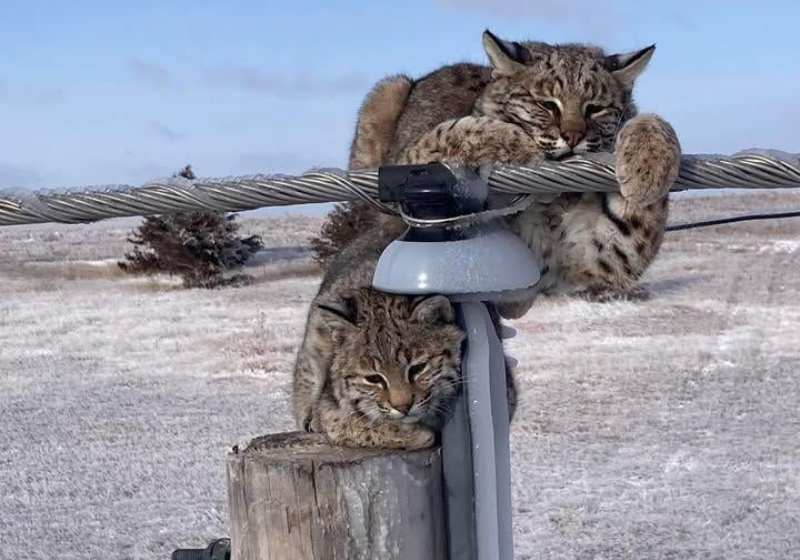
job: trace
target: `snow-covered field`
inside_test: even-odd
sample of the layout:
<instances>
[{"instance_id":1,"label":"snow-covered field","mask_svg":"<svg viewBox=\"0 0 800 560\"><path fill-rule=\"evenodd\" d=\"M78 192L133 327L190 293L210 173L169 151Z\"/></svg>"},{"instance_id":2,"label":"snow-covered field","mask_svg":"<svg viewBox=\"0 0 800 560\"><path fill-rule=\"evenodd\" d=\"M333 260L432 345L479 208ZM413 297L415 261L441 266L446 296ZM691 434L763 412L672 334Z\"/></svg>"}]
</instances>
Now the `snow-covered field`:
<instances>
[{"instance_id":1,"label":"snow-covered field","mask_svg":"<svg viewBox=\"0 0 800 560\"><path fill-rule=\"evenodd\" d=\"M520 330L508 351L520 360L521 404L513 430L516 559L784 559L798 557L800 539L800 220L753 223L671 234L637 297L605 304L563 299L542 302L514 326ZM167 559L172 549L228 535L223 459L231 446L263 433L291 429L287 399L290 366L318 275L303 249L320 218L296 217L245 220L245 230L263 235L270 249L248 271L258 279L251 287L185 291L169 279L134 279L120 275L113 262L125 250L125 236L136 220L118 220L92 225L0 228L0 549L6 559ZM675 204L674 221L776 208L800 208L800 194L767 194L681 199Z\"/></svg>"}]
</instances>

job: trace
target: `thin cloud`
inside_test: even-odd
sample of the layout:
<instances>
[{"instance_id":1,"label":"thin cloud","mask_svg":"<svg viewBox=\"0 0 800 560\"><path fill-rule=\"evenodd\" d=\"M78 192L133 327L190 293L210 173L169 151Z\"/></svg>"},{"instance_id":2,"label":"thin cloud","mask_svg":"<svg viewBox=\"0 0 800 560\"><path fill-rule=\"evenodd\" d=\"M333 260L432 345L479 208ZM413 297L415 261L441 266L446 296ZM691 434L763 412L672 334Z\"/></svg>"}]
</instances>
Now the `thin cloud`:
<instances>
[{"instance_id":1,"label":"thin cloud","mask_svg":"<svg viewBox=\"0 0 800 560\"><path fill-rule=\"evenodd\" d=\"M157 122L151 122L147 124L152 132L153 131L156 135L170 143L177 143L186 139L186 134L176 131L168 126Z\"/></svg>"},{"instance_id":2,"label":"thin cloud","mask_svg":"<svg viewBox=\"0 0 800 560\"><path fill-rule=\"evenodd\" d=\"M301 96L313 96L362 92L368 81L364 76L353 74L347 74L336 77L331 77L304 75L289 76L270 73L266 71L250 67L242 66L238 67L217 68L207 71L203 78L204 83L217 87L231 87L254 93L273 95L278 97Z\"/></svg>"},{"instance_id":3,"label":"thin cloud","mask_svg":"<svg viewBox=\"0 0 800 560\"><path fill-rule=\"evenodd\" d=\"M18 105L48 105L62 100L66 95L65 90L58 88L43 88L13 84L7 81L0 79L0 102Z\"/></svg>"},{"instance_id":4,"label":"thin cloud","mask_svg":"<svg viewBox=\"0 0 800 560\"><path fill-rule=\"evenodd\" d=\"M129 67L132 74L136 80L148 85L154 86L160 89L165 89L172 86L175 81L171 72L159 64L142 60L134 59L129 62Z\"/></svg>"},{"instance_id":5,"label":"thin cloud","mask_svg":"<svg viewBox=\"0 0 800 560\"><path fill-rule=\"evenodd\" d=\"M369 84L369 80L364 76L352 73L333 77L319 76L308 74L285 75L247 66L231 66L208 69L194 78L202 85L217 89L237 89L245 92L271 95L276 97L315 96L361 93ZM175 87L179 82L174 73L157 63L135 59L128 62L130 73L140 83L164 91Z\"/></svg>"}]
</instances>

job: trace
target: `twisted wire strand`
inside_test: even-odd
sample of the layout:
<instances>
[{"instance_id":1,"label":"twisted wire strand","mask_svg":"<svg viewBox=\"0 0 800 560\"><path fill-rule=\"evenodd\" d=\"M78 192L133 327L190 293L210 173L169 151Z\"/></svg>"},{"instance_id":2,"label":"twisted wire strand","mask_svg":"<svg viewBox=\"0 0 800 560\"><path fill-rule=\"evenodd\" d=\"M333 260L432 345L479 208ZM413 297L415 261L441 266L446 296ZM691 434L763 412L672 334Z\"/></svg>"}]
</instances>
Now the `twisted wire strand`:
<instances>
[{"instance_id":1,"label":"twisted wire strand","mask_svg":"<svg viewBox=\"0 0 800 560\"><path fill-rule=\"evenodd\" d=\"M62 223L84 223L113 217L150 215L197 210L242 211L261 207L323 202L364 201L385 212L393 210L378 201L378 170L343 171L336 169L317 169L295 176L265 174L226 178L189 180L181 177L154 180L139 186L113 186L34 192L0 190L0 226L51 222ZM782 152L750 150L729 156L686 155L682 159L679 177L672 191L718 188L770 189L775 188L800 188L800 156ZM614 192L619 190L611 154L592 154L574 157L562 162L546 161L534 166L495 166L487 181L493 192L516 195L573 192Z\"/></svg>"}]
</instances>

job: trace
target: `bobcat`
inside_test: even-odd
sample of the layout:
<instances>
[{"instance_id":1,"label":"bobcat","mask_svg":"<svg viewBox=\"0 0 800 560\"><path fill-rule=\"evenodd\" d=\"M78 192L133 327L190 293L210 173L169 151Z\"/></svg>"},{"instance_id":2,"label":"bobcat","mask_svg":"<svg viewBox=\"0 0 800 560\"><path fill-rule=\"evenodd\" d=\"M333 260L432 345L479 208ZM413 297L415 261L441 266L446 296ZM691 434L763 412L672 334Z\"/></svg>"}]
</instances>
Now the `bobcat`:
<instances>
[{"instance_id":1,"label":"bobcat","mask_svg":"<svg viewBox=\"0 0 800 560\"><path fill-rule=\"evenodd\" d=\"M378 83L362 105L351 150L350 168L364 168L393 163L421 163L436 161L476 167L493 163L529 164L587 152L614 152L621 193L604 194L566 194L541 198L526 210L508 219L510 227L528 243L537 259L543 276L536 289L542 294L582 292L591 295L630 289L658 254L668 213L668 192L677 177L682 152L672 127L656 115L639 115L631 97L634 84L654 53L654 46L626 54L607 55L597 47L576 44L552 45L536 42L507 42L485 30L482 42L491 66L464 63L443 67L414 82L405 76L392 76ZM533 300L498 305L505 318L517 318L526 312ZM396 218L374 217L384 227Z\"/></svg>"},{"instance_id":2,"label":"bobcat","mask_svg":"<svg viewBox=\"0 0 800 560\"><path fill-rule=\"evenodd\" d=\"M310 308L305 335L296 359L293 383L293 407L297 423L303 430L324 433L332 443L346 446L418 449L432 445L446 399L457 392L460 381L461 345L465 335L454 323L453 310L447 298L441 295L414 297L383 293L369 288L377 259L385 246L400 232L387 228L373 236L360 238L334 259Z\"/></svg>"},{"instance_id":3,"label":"bobcat","mask_svg":"<svg viewBox=\"0 0 800 560\"><path fill-rule=\"evenodd\" d=\"M351 150L350 167L373 167L388 163L421 163L435 160L476 167L496 162L529 163L591 151L615 151L622 194L600 195L563 195L542 199L508 222L529 245L540 262L542 293L580 290L594 292L630 287L657 254L668 209L667 191L676 178L680 155L677 138L668 123L652 115L637 116L631 97L632 85L654 52L652 47L631 54L606 56L599 48L576 45L552 46L540 43L507 43L486 31L483 41L492 68L469 64L447 66L415 82L403 76L390 77L376 85L363 104ZM443 296L417 298L379 293L369 288L377 259L384 248L406 228L401 219L376 214L373 227L360 233L328 266L319 292L310 308L306 331L295 365L293 391L294 414L299 425L305 430L325 433L332 442L350 446L420 448L433 444L441 404L458 389L462 332L452 324L452 308ZM498 304L505 317L518 317L532 302ZM513 379L508 371L510 401L514 401Z\"/></svg>"},{"instance_id":4,"label":"bobcat","mask_svg":"<svg viewBox=\"0 0 800 560\"><path fill-rule=\"evenodd\" d=\"M385 247L405 230L405 224L397 219L373 226L368 235L361 235L329 263L317 295L311 303L304 337L296 358L293 376L293 409L296 422L302 430L325 434L332 443L343 446L418 449L432 445L444 418L449 399L459 391L461 380L461 346L466 334L454 324L454 312L447 298L441 295L417 297L383 293L370 287L377 262ZM507 367L506 376L509 411L512 418L516 407L517 395L512 369ZM489 307L496 329L501 325L497 311Z\"/></svg>"}]
</instances>

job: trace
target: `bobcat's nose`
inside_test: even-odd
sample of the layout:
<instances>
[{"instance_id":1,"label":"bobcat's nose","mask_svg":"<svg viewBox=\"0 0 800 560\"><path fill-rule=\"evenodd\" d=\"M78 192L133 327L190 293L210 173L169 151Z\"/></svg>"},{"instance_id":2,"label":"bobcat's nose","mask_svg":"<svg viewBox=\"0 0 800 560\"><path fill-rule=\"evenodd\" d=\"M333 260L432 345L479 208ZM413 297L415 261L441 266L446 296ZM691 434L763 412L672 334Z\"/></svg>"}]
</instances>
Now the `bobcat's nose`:
<instances>
[{"instance_id":1,"label":"bobcat's nose","mask_svg":"<svg viewBox=\"0 0 800 560\"><path fill-rule=\"evenodd\" d=\"M413 403L412 401L404 402L392 403L393 408L399 412L403 414L407 414L411 408Z\"/></svg>"},{"instance_id":2,"label":"bobcat's nose","mask_svg":"<svg viewBox=\"0 0 800 560\"><path fill-rule=\"evenodd\" d=\"M410 391L397 391L392 394L390 394L389 403L396 411L404 415L408 413L412 406L414 401L414 394Z\"/></svg>"},{"instance_id":3,"label":"bobcat's nose","mask_svg":"<svg viewBox=\"0 0 800 560\"><path fill-rule=\"evenodd\" d=\"M585 135L583 132L576 130L569 130L561 133L562 138L564 139L570 148L574 148L583 139Z\"/></svg>"}]
</instances>

